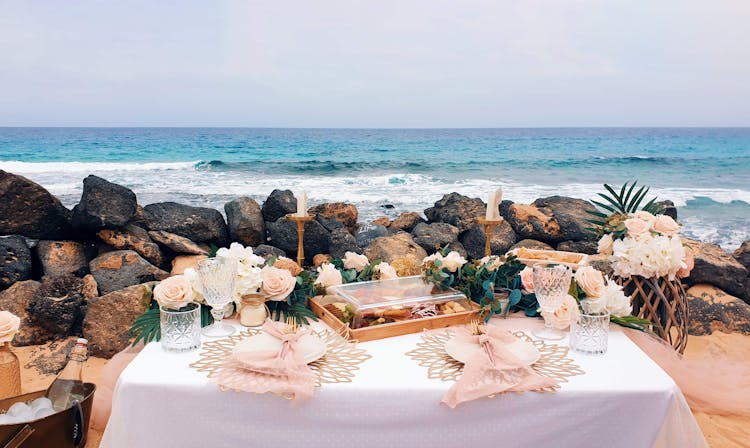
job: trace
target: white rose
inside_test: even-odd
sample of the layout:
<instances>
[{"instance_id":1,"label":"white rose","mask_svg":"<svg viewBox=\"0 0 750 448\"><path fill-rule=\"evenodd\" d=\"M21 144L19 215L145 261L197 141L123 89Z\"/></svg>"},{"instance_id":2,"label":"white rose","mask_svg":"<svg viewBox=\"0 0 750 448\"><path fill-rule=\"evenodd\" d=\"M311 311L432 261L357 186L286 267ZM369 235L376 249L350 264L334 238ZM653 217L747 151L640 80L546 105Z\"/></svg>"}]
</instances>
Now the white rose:
<instances>
[{"instance_id":1,"label":"white rose","mask_svg":"<svg viewBox=\"0 0 750 448\"><path fill-rule=\"evenodd\" d=\"M369 260L366 256L347 251L343 259L344 267L346 269L354 269L358 272L360 272L369 264Z\"/></svg>"},{"instance_id":2,"label":"white rose","mask_svg":"<svg viewBox=\"0 0 750 448\"><path fill-rule=\"evenodd\" d=\"M379 274L378 278L381 280L387 280L394 279L398 277L398 275L394 267L392 267L388 262L382 262L375 266L375 271Z\"/></svg>"},{"instance_id":3,"label":"white rose","mask_svg":"<svg viewBox=\"0 0 750 448\"><path fill-rule=\"evenodd\" d=\"M264 258L254 254L251 246L245 247L241 244L235 242L231 244L229 248L219 248L216 254L216 257L221 258L232 259L246 266L253 267L262 266L265 262Z\"/></svg>"},{"instance_id":4,"label":"white rose","mask_svg":"<svg viewBox=\"0 0 750 448\"><path fill-rule=\"evenodd\" d=\"M609 256L612 255L613 249L613 242L614 244L613 238L611 234L606 234L599 240L598 245L598 253L600 254Z\"/></svg>"},{"instance_id":5,"label":"white rose","mask_svg":"<svg viewBox=\"0 0 750 448\"><path fill-rule=\"evenodd\" d=\"M439 252L437 252L433 254L424 258L422 262L423 266L428 264L431 262L440 261L442 262L444 258L443 257Z\"/></svg>"},{"instance_id":6,"label":"white rose","mask_svg":"<svg viewBox=\"0 0 750 448\"><path fill-rule=\"evenodd\" d=\"M653 229L663 235L671 236L675 235L679 232L680 228L679 224L672 218L667 215L658 215L655 220L653 224Z\"/></svg>"},{"instance_id":7,"label":"white rose","mask_svg":"<svg viewBox=\"0 0 750 448\"><path fill-rule=\"evenodd\" d=\"M566 295L561 304L553 313L545 315L542 311L543 316L551 322L553 327L559 330L564 330L568 328L573 317L577 317L579 313L577 301L570 295Z\"/></svg>"},{"instance_id":8,"label":"white rose","mask_svg":"<svg viewBox=\"0 0 750 448\"><path fill-rule=\"evenodd\" d=\"M182 274L191 286L193 290L193 301L200 303L205 303L205 299L202 293L202 288L199 281L197 271L193 268L186 268Z\"/></svg>"},{"instance_id":9,"label":"white rose","mask_svg":"<svg viewBox=\"0 0 750 448\"><path fill-rule=\"evenodd\" d=\"M343 283L341 272L337 269L330 263L325 263L317 268L318 276L314 283L314 284L323 288L327 288L331 286L339 285Z\"/></svg>"},{"instance_id":10,"label":"white rose","mask_svg":"<svg viewBox=\"0 0 750 448\"><path fill-rule=\"evenodd\" d=\"M292 292L296 284L296 279L288 270L267 266L261 270L262 284L260 292L267 300L278 301L284 301Z\"/></svg>"},{"instance_id":11,"label":"white rose","mask_svg":"<svg viewBox=\"0 0 750 448\"><path fill-rule=\"evenodd\" d=\"M154 288L153 293L154 298L162 307L170 309L178 309L186 305L192 301L193 297L193 290L192 286L186 278L182 275L176 275L162 281Z\"/></svg>"},{"instance_id":12,"label":"white rose","mask_svg":"<svg viewBox=\"0 0 750 448\"><path fill-rule=\"evenodd\" d=\"M20 328L20 318L17 316L7 311L0 311L0 344L12 341L14 336Z\"/></svg>"},{"instance_id":13,"label":"white rose","mask_svg":"<svg viewBox=\"0 0 750 448\"><path fill-rule=\"evenodd\" d=\"M463 257L456 251L451 251L448 255L444 257L442 261L443 263L442 267L446 268L449 272L455 272L465 264L468 261Z\"/></svg>"},{"instance_id":14,"label":"white rose","mask_svg":"<svg viewBox=\"0 0 750 448\"><path fill-rule=\"evenodd\" d=\"M586 294L587 298L591 299L594 298L598 298L602 293L605 287L604 278L601 272L590 266L585 266L580 268L579 268L575 274L575 280L576 282Z\"/></svg>"}]
</instances>

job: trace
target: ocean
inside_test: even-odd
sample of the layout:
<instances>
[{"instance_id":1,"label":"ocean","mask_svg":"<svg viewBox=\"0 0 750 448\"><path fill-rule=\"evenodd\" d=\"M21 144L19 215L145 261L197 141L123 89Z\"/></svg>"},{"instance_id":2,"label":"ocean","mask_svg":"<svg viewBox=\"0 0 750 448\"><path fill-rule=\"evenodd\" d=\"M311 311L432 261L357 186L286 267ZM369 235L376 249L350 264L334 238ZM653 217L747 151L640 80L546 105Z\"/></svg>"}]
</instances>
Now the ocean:
<instances>
[{"instance_id":1,"label":"ocean","mask_svg":"<svg viewBox=\"0 0 750 448\"><path fill-rule=\"evenodd\" d=\"M23 175L43 185L70 207L76 204L82 191L82 178L92 173L135 190L141 204L170 201L222 209L224 203L238 196L250 196L261 202L274 188L308 191L311 204L329 201L351 201L358 206L362 222L381 216L394 217L404 211L421 211L452 191L486 200L488 192L502 186L505 199L527 204L539 197L562 195L592 200L605 182L616 186L632 179L651 187L652 194L675 202L684 235L721 244L728 251L750 238L750 128L586 128L514 129L264 129L242 128L0 128L0 169Z\"/></svg>"}]
</instances>

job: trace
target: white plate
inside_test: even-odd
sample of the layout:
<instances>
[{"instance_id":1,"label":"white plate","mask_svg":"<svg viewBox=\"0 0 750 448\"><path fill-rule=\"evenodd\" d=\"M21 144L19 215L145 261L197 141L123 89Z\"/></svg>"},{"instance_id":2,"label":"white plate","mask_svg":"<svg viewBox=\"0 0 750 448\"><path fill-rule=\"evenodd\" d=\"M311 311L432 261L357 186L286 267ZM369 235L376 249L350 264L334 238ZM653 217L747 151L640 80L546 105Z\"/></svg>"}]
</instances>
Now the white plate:
<instances>
[{"instance_id":1,"label":"white plate","mask_svg":"<svg viewBox=\"0 0 750 448\"><path fill-rule=\"evenodd\" d=\"M477 351L483 350L480 345L475 343L462 341L454 337L447 341L444 347L447 354L456 360L465 364L468 359ZM527 365L532 365L538 361L541 355L538 349L532 343L525 341L516 338L515 342L505 345L507 349Z\"/></svg>"},{"instance_id":2,"label":"white plate","mask_svg":"<svg viewBox=\"0 0 750 448\"><path fill-rule=\"evenodd\" d=\"M242 340L234 347L234 352L274 351L281 351L282 341L274 337L267 333L261 333ZM305 362L309 364L321 358L326 354L327 348L325 343L319 336L312 334L306 334L300 337L297 346Z\"/></svg>"}]
</instances>

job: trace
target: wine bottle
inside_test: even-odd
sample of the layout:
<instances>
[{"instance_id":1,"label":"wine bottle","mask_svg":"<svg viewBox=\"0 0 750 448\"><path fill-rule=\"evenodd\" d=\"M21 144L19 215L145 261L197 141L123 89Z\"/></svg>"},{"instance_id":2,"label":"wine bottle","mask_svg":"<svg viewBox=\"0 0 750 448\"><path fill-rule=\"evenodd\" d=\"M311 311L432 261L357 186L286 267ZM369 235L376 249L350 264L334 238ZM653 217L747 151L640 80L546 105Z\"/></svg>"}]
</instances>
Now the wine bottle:
<instances>
[{"instance_id":1,"label":"wine bottle","mask_svg":"<svg viewBox=\"0 0 750 448\"><path fill-rule=\"evenodd\" d=\"M84 398L85 392L82 377L83 366L88 357L87 345L88 341L80 337L68 355L68 360L67 364L51 385L46 394L46 395L52 402L54 410L58 412L69 408L73 405L75 401L82 402Z\"/></svg>"}]
</instances>

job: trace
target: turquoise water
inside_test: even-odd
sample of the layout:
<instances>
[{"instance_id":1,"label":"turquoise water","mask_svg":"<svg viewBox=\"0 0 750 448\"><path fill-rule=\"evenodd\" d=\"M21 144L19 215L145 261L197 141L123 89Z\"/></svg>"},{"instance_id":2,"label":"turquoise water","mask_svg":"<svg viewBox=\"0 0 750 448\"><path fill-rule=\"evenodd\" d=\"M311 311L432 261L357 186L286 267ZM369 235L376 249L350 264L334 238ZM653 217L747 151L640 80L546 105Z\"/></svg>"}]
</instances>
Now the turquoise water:
<instances>
[{"instance_id":1,"label":"turquoise water","mask_svg":"<svg viewBox=\"0 0 750 448\"><path fill-rule=\"evenodd\" d=\"M661 198L675 201L687 235L720 243L729 250L750 236L750 128L640 128L397 130L178 128L0 128L0 169L23 174L48 188L68 205L74 205L81 193L81 179L91 172L134 189L142 203L171 200L220 208L230 198L245 194L262 200L274 187L308 191L312 201L346 200L357 203L364 218L396 214L405 210L423 210L447 192L454 191L485 198L488 191L502 185L507 199L527 203L541 196L560 194L591 199L604 182L618 184L636 178Z\"/></svg>"}]
</instances>

